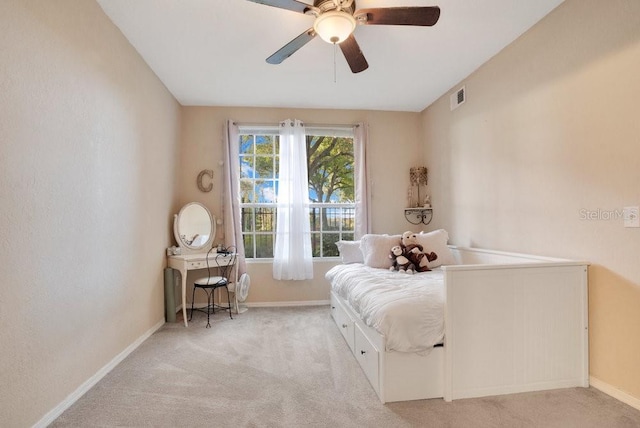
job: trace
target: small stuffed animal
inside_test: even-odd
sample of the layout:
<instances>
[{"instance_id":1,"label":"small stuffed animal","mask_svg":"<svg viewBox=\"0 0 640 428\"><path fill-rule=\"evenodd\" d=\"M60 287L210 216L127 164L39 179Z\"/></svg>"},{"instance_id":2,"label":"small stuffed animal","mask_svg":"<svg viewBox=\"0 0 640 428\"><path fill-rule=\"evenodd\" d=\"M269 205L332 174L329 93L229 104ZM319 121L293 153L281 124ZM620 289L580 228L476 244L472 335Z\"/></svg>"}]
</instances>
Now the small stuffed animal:
<instances>
[{"instance_id":1,"label":"small stuffed animal","mask_svg":"<svg viewBox=\"0 0 640 428\"><path fill-rule=\"evenodd\" d=\"M406 257L415 265L418 272L430 271L428 264L430 262L437 259L437 254L433 252L425 253L422 246L418 244L416 234L410 231L408 231L403 233L401 240L401 246Z\"/></svg>"},{"instance_id":2,"label":"small stuffed animal","mask_svg":"<svg viewBox=\"0 0 640 428\"><path fill-rule=\"evenodd\" d=\"M391 271L396 271L413 274L415 270L415 266L403 253L402 247L398 245L391 248L389 257L393 262L390 268Z\"/></svg>"}]
</instances>

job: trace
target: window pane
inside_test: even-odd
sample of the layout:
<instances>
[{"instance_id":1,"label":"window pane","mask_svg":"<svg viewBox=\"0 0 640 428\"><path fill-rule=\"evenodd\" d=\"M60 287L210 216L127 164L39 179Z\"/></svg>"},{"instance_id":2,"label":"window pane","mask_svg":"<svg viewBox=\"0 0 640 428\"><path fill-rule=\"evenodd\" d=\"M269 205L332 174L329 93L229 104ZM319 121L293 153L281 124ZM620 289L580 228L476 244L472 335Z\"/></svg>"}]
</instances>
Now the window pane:
<instances>
[{"instance_id":1,"label":"window pane","mask_svg":"<svg viewBox=\"0 0 640 428\"><path fill-rule=\"evenodd\" d=\"M342 219L341 217L342 224L342 231L354 231L355 227L355 208L342 208Z\"/></svg>"},{"instance_id":2,"label":"window pane","mask_svg":"<svg viewBox=\"0 0 640 428\"><path fill-rule=\"evenodd\" d=\"M247 179L241 179L240 183L241 203L254 203L255 201L254 191L253 180Z\"/></svg>"},{"instance_id":3,"label":"window pane","mask_svg":"<svg viewBox=\"0 0 640 428\"><path fill-rule=\"evenodd\" d=\"M254 136L252 135L241 135L240 137L239 152L241 154L253 154L254 152L253 148L254 146Z\"/></svg>"},{"instance_id":4,"label":"window pane","mask_svg":"<svg viewBox=\"0 0 640 428\"><path fill-rule=\"evenodd\" d=\"M248 258L254 258L254 254L255 252L253 244L253 235L249 234L243 234L243 241L245 249L245 257Z\"/></svg>"},{"instance_id":5,"label":"window pane","mask_svg":"<svg viewBox=\"0 0 640 428\"><path fill-rule=\"evenodd\" d=\"M352 233L345 233L343 234L341 239L345 241L354 241L354 234Z\"/></svg>"},{"instance_id":6,"label":"window pane","mask_svg":"<svg viewBox=\"0 0 640 428\"><path fill-rule=\"evenodd\" d=\"M254 156L240 156L240 178L255 178Z\"/></svg>"},{"instance_id":7,"label":"window pane","mask_svg":"<svg viewBox=\"0 0 640 428\"><path fill-rule=\"evenodd\" d=\"M256 138L256 154L274 154L274 135L257 135Z\"/></svg>"},{"instance_id":8,"label":"window pane","mask_svg":"<svg viewBox=\"0 0 640 428\"><path fill-rule=\"evenodd\" d=\"M253 208L242 207L242 212L241 218L242 222L242 231L245 232L250 232L254 230L253 227L254 222L253 221Z\"/></svg>"},{"instance_id":9,"label":"window pane","mask_svg":"<svg viewBox=\"0 0 640 428\"><path fill-rule=\"evenodd\" d=\"M262 178L266 179L270 178L274 178L274 156L255 156L255 170L256 178Z\"/></svg>"},{"instance_id":10,"label":"window pane","mask_svg":"<svg viewBox=\"0 0 640 428\"><path fill-rule=\"evenodd\" d=\"M270 180L256 180L256 188L258 203L276 203L276 193L274 181Z\"/></svg>"},{"instance_id":11,"label":"window pane","mask_svg":"<svg viewBox=\"0 0 640 428\"><path fill-rule=\"evenodd\" d=\"M256 231L263 232L271 232L275 231L275 208L256 208Z\"/></svg>"},{"instance_id":12,"label":"window pane","mask_svg":"<svg viewBox=\"0 0 640 428\"><path fill-rule=\"evenodd\" d=\"M342 209L339 207L325 207L324 212L322 219L323 223L322 222L322 227L323 231L335 231L339 230L340 224L340 216Z\"/></svg>"},{"instance_id":13,"label":"window pane","mask_svg":"<svg viewBox=\"0 0 640 428\"><path fill-rule=\"evenodd\" d=\"M311 135L306 136L308 158L308 172L310 200L314 202L349 202L354 200L354 177L353 164L354 160L353 149L353 138Z\"/></svg>"},{"instance_id":14,"label":"window pane","mask_svg":"<svg viewBox=\"0 0 640 428\"><path fill-rule=\"evenodd\" d=\"M320 217L321 209L319 208L310 208L310 230L313 231L319 231L321 230L320 225L321 218Z\"/></svg>"},{"instance_id":15,"label":"window pane","mask_svg":"<svg viewBox=\"0 0 640 428\"><path fill-rule=\"evenodd\" d=\"M339 234L332 233L323 234L322 250L322 257L334 257L339 255L337 247L335 244L339 239Z\"/></svg>"},{"instance_id":16,"label":"window pane","mask_svg":"<svg viewBox=\"0 0 640 428\"><path fill-rule=\"evenodd\" d=\"M273 258L273 235L265 235L261 234L256 236L256 254L257 258Z\"/></svg>"},{"instance_id":17,"label":"window pane","mask_svg":"<svg viewBox=\"0 0 640 428\"><path fill-rule=\"evenodd\" d=\"M312 257L321 257L321 234L319 233L313 233L312 231L311 235L312 251Z\"/></svg>"}]
</instances>

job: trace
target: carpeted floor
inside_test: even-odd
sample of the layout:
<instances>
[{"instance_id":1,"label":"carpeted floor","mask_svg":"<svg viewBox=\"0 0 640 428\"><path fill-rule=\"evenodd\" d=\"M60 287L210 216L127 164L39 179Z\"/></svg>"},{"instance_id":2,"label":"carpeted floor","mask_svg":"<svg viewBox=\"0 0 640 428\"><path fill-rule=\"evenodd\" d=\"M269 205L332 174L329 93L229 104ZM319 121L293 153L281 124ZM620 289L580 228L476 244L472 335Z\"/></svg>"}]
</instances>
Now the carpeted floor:
<instances>
[{"instance_id":1,"label":"carpeted floor","mask_svg":"<svg viewBox=\"0 0 640 428\"><path fill-rule=\"evenodd\" d=\"M299 308L253 308L231 320L226 312L216 312L211 329L205 329L206 314L196 313L188 329L179 324L166 324L56 420L51 427L139 426L156 427L182 426L193 427L561 427L640 427L640 412L592 388L578 388L455 401L449 404L440 399L381 404L330 317L328 307L303 307Z\"/></svg>"}]
</instances>

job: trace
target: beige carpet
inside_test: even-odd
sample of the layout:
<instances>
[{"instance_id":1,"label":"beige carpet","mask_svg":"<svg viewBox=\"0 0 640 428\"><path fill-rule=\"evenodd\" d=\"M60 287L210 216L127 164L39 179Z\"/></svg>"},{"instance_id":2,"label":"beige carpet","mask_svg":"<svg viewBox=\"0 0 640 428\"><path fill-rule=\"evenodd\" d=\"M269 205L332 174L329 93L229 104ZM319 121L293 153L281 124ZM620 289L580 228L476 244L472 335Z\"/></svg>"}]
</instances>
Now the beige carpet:
<instances>
[{"instance_id":1,"label":"beige carpet","mask_svg":"<svg viewBox=\"0 0 640 428\"><path fill-rule=\"evenodd\" d=\"M230 321L227 313L216 313L210 329L205 329L206 314L196 313L189 329L179 324L166 324L54 422L52 427L136 426L159 427L179 426L196 427L564 427L640 427L640 412L592 388L578 388L447 402L440 399L381 404L330 317L328 307L305 307L301 308L253 308Z\"/></svg>"}]
</instances>

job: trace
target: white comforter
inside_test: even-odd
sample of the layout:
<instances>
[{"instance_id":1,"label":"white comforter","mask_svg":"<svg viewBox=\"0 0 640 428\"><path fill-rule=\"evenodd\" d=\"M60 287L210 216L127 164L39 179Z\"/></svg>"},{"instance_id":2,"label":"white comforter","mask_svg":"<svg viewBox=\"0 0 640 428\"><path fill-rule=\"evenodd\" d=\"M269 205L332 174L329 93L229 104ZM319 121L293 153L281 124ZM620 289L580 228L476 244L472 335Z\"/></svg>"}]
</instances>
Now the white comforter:
<instances>
[{"instance_id":1,"label":"white comforter","mask_svg":"<svg viewBox=\"0 0 640 428\"><path fill-rule=\"evenodd\" d=\"M330 281L333 291L346 300L366 324L386 337L386 351L415 352L426 352L442 341L444 334L444 300L443 273L440 269L411 275L382 269L371 268L361 263L336 265L326 273L326 278Z\"/></svg>"}]
</instances>

